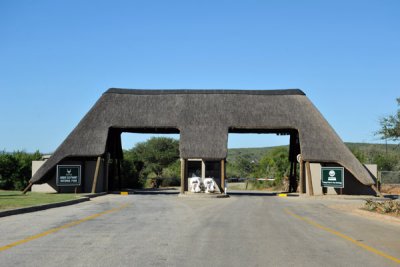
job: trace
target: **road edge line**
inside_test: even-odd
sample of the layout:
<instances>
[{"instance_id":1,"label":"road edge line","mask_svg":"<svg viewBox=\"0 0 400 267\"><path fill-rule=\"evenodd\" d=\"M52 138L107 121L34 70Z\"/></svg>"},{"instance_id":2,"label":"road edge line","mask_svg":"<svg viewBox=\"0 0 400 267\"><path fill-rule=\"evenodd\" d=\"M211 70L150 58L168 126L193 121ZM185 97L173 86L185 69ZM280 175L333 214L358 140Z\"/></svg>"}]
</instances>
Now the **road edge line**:
<instances>
[{"instance_id":1,"label":"road edge line","mask_svg":"<svg viewBox=\"0 0 400 267\"><path fill-rule=\"evenodd\" d=\"M296 214L289 210L289 209L285 208L284 211L288 214L298 219L306 222L311 225L328 232L344 239L351 242L356 245L368 251L378 255L395 262L400 264L400 259L385 253L384 252L369 246L354 239L340 232L330 228L324 226L317 223L310 219L301 216Z\"/></svg>"},{"instance_id":2,"label":"road edge line","mask_svg":"<svg viewBox=\"0 0 400 267\"><path fill-rule=\"evenodd\" d=\"M70 222L61 226L54 228L26 238L16 241L7 245L3 246L0 247L0 252L4 251L17 246L46 236L74 226L78 225L82 223L110 213L116 212L125 208L130 204L127 203L115 208L91 215L79 220Z\"/></svg>"},{"instance_id":3,"label":"road edge line","mask_svg":"<svg viewBox=\"0 0 400 267\"><path fill-rule=\"evenodd\" d=\"M78 204L89 200L96 197L105 195L108 193L97 193L93 194L86 194L76 199L58 202L44 204L26 207L0 211L0 218L9 216L22 214L39 211L55 208L61 207Z\"/></svg>"}]
</instances>

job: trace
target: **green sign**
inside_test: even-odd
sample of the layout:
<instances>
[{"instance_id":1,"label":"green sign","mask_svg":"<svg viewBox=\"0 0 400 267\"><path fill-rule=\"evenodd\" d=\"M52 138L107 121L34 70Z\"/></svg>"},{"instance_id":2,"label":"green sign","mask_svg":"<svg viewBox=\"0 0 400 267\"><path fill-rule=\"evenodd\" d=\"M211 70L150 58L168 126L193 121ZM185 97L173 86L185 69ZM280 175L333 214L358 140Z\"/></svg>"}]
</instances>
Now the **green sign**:
<instances>
[{"instance_id":1,"label":"green sign","mask_svg":"<svg viewBox=\"0 0 400 267\"><path fill-rule=\"evenodd\" d=\"M57 186L80 186L81 182L81 166L79 165L57 165L57 177L56 182Z\"/></svg>"},{"instance_id":2,"label":"green sign","mask_svg":"<svg viewBox=\"0 0 400 267\"><path fill-rule=\"evenodd\" d=\"M342 167L321 167L321 186L324 187L344 188L344 168Z\"/></svg>"}]
</instances>

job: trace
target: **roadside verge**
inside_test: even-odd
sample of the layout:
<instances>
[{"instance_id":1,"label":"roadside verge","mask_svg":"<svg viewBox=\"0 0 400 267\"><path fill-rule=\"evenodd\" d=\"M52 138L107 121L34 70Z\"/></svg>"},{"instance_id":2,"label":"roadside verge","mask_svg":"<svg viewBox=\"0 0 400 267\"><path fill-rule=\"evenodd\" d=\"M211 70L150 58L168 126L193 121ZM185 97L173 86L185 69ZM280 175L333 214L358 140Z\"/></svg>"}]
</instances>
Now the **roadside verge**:
<instances>
[{"instance_id":1,"label":"roadside verge","mask_svg":"<svg viewBox=\"0 0 400 267\"><path fill-rule=\"evenodd\" d=\"M92 198L108 194L104 192L102 193L87 194L77 199L59 202L46 204L32 206L28 207L13 209L8 210L0 211L0 218L3 217L20 214L38 211L43 210L60 207L77 204L83 202L88 201Z\"/></svg>"}]
</instances>

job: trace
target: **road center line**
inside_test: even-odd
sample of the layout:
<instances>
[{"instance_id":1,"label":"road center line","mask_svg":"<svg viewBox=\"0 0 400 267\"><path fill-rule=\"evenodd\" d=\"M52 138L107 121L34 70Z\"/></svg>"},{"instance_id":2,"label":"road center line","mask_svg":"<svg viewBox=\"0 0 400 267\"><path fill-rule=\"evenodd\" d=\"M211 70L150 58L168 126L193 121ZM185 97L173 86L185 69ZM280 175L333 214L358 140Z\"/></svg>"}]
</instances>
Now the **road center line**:
<instances>
[{"instance_id":1,"label":"road center line","mask_svg":"<svg viewBox=\"0 0 400 267\"><path fill-rule=\"evenodd\" d=\"M87 221L97 218L103 215L109 214L123 209L127 207L129 204L125 204L115 208L106 211L91 215L82 219L68 223L56 228L51 229L46 231L26 238L21 240L16 241L7 245L0 247L0 251L4 251L19 245L35 240L53 233L55 233L61 230L75 226Z\"/></svg>"},{"instance_id":2,"label":"road center line","mask_svg":"<svg viewBox=\"0 0 400 267\"><path fill-rule=\"evenodd\" d=\"M311 225L328 232L344 239L351 242L356 245L366 250L383 257L387 259L391 260L397 263L400 263L400 259L397 258L389 255L379 250L369 246L350 237L333 229L323 226L312 220L301 216L294 213L289 210L290 209L284 208L285 212L290 215L298 219L306 222Z\"/></svg>"}]
</instances>

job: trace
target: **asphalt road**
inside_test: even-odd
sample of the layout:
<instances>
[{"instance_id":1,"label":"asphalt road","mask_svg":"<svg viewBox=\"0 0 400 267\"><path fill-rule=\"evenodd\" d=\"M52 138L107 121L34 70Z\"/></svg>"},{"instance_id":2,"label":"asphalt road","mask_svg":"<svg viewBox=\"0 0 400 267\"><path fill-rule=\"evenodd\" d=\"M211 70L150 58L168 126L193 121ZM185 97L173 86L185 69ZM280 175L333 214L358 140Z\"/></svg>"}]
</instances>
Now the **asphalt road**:
<instances>
[{"instance_id":1,"label":"asphalt road","mask_svg":"<svg viewBox=\"0 0 400 267\"><path fill-rule=\"evenodd\" d=\"M179 198L175 195L131 195L127 196L107 195L77 205L0 218L0 266L198 266L400 266L400 224L381 221L354 215L330 208L330 206L353 202L357 200L326 200L302 198L281 198L274 196L235 196L225 199L203 199Z\"/></svg>"}]
</instances>

